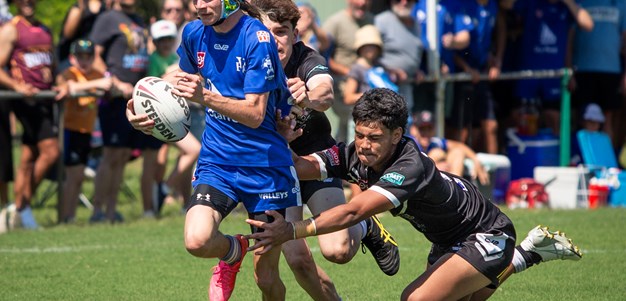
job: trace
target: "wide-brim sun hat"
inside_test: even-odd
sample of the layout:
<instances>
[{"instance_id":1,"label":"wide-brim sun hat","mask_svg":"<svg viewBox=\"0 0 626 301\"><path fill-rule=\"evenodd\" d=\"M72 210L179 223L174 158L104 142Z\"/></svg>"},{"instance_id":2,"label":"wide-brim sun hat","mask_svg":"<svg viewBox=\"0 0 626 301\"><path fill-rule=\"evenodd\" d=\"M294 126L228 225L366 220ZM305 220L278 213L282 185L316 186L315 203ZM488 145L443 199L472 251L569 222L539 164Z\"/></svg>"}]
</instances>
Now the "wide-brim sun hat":
<instances>
[{"instance_id":1,"label":"wide-brim sun hat","mask_svg":"<svg viewBox=\"0 0 626 301\"><path fill-rule=\"evenodd\" d=\"M355 41L354 48L357 52L362 47L366 45L373 45L383 48L383 42L379 30L373 25L366 25L357 30L355 34Z\"/></svg>"}]
</instances>

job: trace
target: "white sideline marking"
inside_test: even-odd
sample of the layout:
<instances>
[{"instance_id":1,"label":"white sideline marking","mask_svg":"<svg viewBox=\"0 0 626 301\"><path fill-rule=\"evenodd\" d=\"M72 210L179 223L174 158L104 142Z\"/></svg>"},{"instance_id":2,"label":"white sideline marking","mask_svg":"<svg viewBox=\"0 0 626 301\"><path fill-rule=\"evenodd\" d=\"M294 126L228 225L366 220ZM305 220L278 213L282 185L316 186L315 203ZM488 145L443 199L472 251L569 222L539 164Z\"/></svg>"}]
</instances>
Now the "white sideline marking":
<instances>
[{"instance_id":1,"label":"white sideline marking","mask_svg":"<svg viewBox=\"0 0 626 301\"><path fill-rule=\"evenodd\" d=\"M96 250L107 249L113 249L113 246L97 245L85 246L66 246L46 247L42 248L38 247L22 248L0 248L0 253L10 253L14 254L23 253L64 253L79 252Z\"/></svg>"}]
</instances>

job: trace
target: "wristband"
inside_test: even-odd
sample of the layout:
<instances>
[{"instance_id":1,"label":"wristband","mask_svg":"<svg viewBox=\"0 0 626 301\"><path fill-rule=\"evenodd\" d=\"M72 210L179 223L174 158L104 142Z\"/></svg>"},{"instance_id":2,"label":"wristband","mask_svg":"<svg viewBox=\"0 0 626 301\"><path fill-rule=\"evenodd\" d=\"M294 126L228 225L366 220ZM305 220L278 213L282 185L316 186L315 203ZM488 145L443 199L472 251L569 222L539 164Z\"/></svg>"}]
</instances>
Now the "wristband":
<instances>
[{"instance_id":1,"label":"wristband","mask_svg":"<svg viewBox=\"0 0 626 301\"><path fill-rule=\"evenodd\" d=\"M315 222L313 218L310 218L306 220L292 222L292 226L294 230L293 235L293 240L297 239L316 235L317 231Z\"/></svg>"}]
</instances>

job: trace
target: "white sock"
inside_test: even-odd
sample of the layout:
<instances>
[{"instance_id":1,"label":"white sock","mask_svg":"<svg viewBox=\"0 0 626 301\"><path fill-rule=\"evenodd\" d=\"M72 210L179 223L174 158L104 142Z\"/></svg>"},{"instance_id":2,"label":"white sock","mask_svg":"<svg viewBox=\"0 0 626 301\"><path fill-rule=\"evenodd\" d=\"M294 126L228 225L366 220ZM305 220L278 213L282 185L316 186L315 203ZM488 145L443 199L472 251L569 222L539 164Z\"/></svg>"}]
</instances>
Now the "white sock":
<instances>
[{"instance_id":1,"label":"white sock","mask_svg":"<svg viewBox=\"0 0 626 301\"><path fill-rule=\"evenodd\" d=\"M514 255L514 256L512 260L512 263L515 269L515 273L518 273L524 271L527 267L526 262L524 258L520 252L516 249L515 248Z\"/></svg>"}]
</instances>

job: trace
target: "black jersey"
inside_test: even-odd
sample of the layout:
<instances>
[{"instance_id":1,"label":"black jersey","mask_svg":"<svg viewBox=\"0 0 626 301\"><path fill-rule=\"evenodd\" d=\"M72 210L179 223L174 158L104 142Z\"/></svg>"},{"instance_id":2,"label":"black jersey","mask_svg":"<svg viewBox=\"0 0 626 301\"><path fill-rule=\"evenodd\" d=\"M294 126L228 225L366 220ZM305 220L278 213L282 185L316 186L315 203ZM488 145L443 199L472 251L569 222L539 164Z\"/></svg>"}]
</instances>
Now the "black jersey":
<instances>
[{"instance_id":1,"label":"black jersey","mask_svg":"<svg viewBox=\"0 0 626 301\"><path fill-rule=\"evenodd\" d=\"M335 144L335 142L331 135L331 125L325 113L306 108L304 116L297 118L296 128L303 128L303 135L290 143L291 148L297 155L307 155L317 151L325 149ZM285 73L288 78L293 78L297 77L306 83L310 79L314 76L319 75L325 75L330 77L326 61L321 55L314 50L308 47L300 41L293 45L293 52L285 68Z\"/></svg>"},{"instance_id":2,"label":"black jersey","mask_svg":"<svg viewBox=\"0 0 626 301\"><path fill-rule=\"evenodd\" d=\"M433 161L420 151L414 140L405 136L398 145L385 170L381 173L377 173L362 164L357 157L354 144L346 145L342 143L315 154L320 161L322 177L338 177L358 185L363 190L369 189L380 193L387 197L395 206L390 212L407 220L431 242L443 246L448 246L474 232L491 226L500 212L498 208L483 197L475 186L466 180L438 170Z\"/></svg>"}]
</instances>

